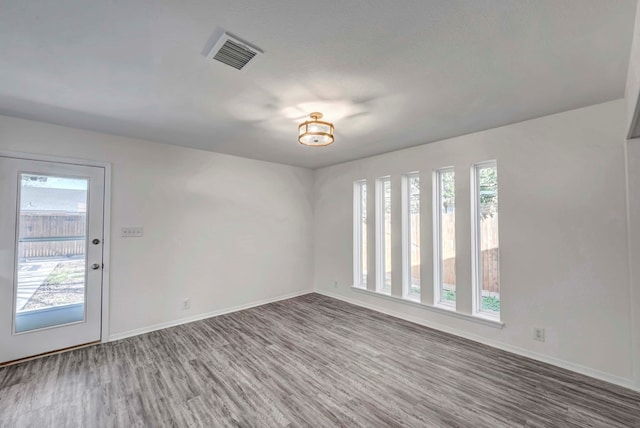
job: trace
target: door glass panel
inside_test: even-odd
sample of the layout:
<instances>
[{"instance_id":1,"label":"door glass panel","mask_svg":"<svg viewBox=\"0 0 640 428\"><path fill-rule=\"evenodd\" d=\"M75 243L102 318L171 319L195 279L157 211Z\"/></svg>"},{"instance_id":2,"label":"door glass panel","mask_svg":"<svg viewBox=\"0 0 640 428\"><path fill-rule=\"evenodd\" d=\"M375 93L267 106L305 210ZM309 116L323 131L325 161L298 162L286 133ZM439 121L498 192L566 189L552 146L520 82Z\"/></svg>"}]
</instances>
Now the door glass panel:
<instances>
[{"instance_id":1,"label":"door glass panel","mask_svg":"<svg viewBox=\"0 0 640 428\"><path fill-rule=\"evenodd\" d=\"M88 188L89 180L84 178L73 178L23 173L20 174L17 261L17 283L15 301L15 332L17 333L81 321L85 319L86 241Z\"/></svg>"}]
</instances>

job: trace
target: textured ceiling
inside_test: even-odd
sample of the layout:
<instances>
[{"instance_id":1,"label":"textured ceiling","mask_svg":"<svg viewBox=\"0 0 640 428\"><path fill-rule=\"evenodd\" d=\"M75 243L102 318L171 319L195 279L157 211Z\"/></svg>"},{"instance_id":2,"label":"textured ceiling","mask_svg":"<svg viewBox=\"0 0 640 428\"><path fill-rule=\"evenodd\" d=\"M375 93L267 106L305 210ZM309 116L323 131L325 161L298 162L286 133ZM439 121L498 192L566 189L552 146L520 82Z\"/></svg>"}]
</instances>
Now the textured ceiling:
<instances>
[{"instance_id":1,"label":"textured ceiling","mask_svg":"<svg viewBox=\"0 0 640 428\"><path fill-rule=\"evenodd\" d=\"M104 0L0 0L0 114L20 117L277 162L315 168L611 100L623 96L637 0L427 0L412 1L372 0L278 1ZM248 71L240 72L203 56L223 29L255 45L265 52ZM297 143L297 123L309 112L318 110L336 125L336 144L325 148L304 147Z\"/></svg>"}]
</instances>

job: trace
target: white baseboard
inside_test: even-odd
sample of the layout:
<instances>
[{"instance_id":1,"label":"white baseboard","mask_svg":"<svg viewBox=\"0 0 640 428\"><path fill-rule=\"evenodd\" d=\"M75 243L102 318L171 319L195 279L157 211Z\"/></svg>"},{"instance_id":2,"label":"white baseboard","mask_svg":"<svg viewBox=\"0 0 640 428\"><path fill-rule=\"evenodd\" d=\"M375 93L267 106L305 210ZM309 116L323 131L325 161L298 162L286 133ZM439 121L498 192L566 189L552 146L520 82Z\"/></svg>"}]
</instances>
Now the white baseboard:
<instances>
[{"instance_id":1,"label":"white baseboard","mask_svg":"<svg viewBox=\"0 0 640 428\"><path fill-rule=\"evenodd\" d=\"M278 296L233 307L199 314L193 316L170 321L141 328L113 334L109 336L109 341L115 341L155 331L212 317L239 311L255 307L312 293L314 291L310 289Z\"/></svg>"},{"instance_id":2,"label":"white baseboard","mask_svg":"<svg viewBox=\"0 0 640 428\"><path fill-rule=\"evenodd\" d=\"M515 354L565 369L597 379L640 392L640 388L634 384L633 380L617 376L550 356L530 351L526 349L492 340L441 324L418 318L357 300L327 291L315 289L316 293L369 309L411 322L461 337Z\"/></svg>"}]
</instances>

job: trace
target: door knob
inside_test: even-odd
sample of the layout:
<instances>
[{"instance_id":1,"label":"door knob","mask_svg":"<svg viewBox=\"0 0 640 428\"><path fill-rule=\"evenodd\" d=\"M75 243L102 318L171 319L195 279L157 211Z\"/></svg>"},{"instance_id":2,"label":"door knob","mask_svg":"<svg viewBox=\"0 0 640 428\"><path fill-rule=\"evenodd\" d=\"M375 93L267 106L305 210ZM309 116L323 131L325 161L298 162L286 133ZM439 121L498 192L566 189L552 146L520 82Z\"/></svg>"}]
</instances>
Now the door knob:
<instances>
[{"instance_id":1,"label":"door knob","mask_svg":"<svg viewBox=\"0 0 640 428\"><path fill-rule=\"evenodd\" d=\"M100 269L101 265L97 263L95 263L91 265L91 268L92 270L96 270Z\"/></svg>"},{"instance_id":2,"label":"door knob","mask_svg":"<svg viewBox=\"0 0 640 428\"><path fill-rule=\"evenodd\" d=\"M98 245L100 243L100 239L96 238L92 240L92 242L94 245Z\"/></svg>"}]
</instances>

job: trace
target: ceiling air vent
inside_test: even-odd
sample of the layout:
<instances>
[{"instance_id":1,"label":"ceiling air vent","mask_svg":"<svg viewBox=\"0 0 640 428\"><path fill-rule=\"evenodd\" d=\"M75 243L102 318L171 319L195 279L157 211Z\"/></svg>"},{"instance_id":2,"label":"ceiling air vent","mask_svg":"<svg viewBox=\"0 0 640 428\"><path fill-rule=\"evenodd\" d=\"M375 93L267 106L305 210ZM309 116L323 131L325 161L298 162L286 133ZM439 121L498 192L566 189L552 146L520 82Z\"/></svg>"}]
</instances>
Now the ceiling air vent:
<instances>
[{"instance_id":1,"label":"ceiling air vent","mask_svg":"<svg viewBox=\"0 0 640 428\"><path fill-rule=\"evenodd\" d=\"M223 33L221 37L216 43L209 53L209 57L239 70L245 70L248 66L248 65L253 63L258 55L263 53L260 50L250 45L231 36L227 33Z\"/></svg>"}]
</instances>

